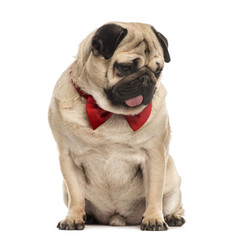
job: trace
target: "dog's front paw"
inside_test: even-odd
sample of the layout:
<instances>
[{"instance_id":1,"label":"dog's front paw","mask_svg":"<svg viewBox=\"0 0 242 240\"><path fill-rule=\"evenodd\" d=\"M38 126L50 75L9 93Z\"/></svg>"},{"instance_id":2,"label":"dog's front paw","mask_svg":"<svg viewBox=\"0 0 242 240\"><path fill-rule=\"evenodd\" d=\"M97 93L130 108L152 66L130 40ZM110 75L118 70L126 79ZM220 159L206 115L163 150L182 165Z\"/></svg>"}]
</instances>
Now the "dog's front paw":
<instances>
[{"instance_id":1,"label":"dog's front paw","mask_svg":"<svg viewBox=\"0 0 242 240\"><path fill-rule=\"evenodd\" d=\"M60 230L83 230L85 226L85 221L85 217L83 217L84 219L75 219L69 218L67 217L66 219L59 222L57 226Z\"/></svg>"},{"instance_id":2,"label":"dog's front paw","mask_svg":"<svg viewBox=\"0 0 242 240\"><path fill-rule=\"evenodd\" d=\"M141 230L156 231L163 231L168 229L168 227L165 221L160 218L155 218L151 219L147 218L144 218L141 223Z\"/></svg>"}]
</instances>

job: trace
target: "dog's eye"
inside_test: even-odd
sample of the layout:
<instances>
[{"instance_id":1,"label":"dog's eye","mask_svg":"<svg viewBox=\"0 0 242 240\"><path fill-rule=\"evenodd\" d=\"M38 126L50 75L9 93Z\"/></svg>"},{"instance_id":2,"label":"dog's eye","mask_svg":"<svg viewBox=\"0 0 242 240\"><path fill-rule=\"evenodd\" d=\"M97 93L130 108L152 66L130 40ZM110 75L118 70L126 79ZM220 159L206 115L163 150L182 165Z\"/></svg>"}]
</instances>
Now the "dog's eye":
<instances>
[{"instance_id":1,"label":"dog's eye","mask_svg":"<svg viewBox=\"0 0 242 240\"><path fill-rule=\"evenodd\" d=\"M117 75L120 77L126 76L134 72L137 68L138 62L139 64L139 59L137 59L139 58L135 59L131 62L115 63L115 67L118 71Z\"/></svg>"},{"instance_id":2,"label":"dog's eye","mask_svg":"<svg viewBox=\"0 0 242 240\"><path fill-rule=\"evenodd\" d=\"M120 70L123 72L128 72L132 70L132 67L129 65L120 65Z\"/></svg>"},{"instance_id":3,"label":"dog's eye","mask_svg":"<svg viewBox=\"0 0 242 240\"><path fill-rule=\"evenodd\" d=\"M159 66L154 73L157 79L159 77L161 72L162 72L163 68L162 68Z\"/></svg>"},{"instance_id":4,"label":"dog's eye","mask_svg":"<svg viewBox=\"0 0 242 240\"><path fill-rule=\"evenodd\" d=\"M130 74L134 71L134 67L133 64L122 63L118 63L117 62L116 67L118 71L118 76L123 77L121 76L126 76Z\"/></svg>"}]
</instances>

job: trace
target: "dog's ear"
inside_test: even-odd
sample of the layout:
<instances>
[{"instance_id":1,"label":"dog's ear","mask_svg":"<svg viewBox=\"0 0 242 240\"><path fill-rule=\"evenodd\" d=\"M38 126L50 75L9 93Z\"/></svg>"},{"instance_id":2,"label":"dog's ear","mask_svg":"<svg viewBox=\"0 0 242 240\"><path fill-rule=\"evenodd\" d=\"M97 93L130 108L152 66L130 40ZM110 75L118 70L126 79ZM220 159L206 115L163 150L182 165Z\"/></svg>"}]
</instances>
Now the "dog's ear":
<instances>
[{"instance_id":1,"label":"dog's ear","mask_svg":"<svg viewBox=\"0 0 242 240\"><path fill-rule=\"evenodd\" d=\"M154 27L152 27L152 29L159 41L161 46L163 49L165 62L168 62L166 63L170 62L171 58L170 60L170 56L168 50L168 42L165 36L163 35L159 32L158 33Z\"/></svg>"},{"instance_id":2,"label":"dog's ear","mask_svg":"<svg viewBox=\"0 0 242 240\"><path fill-rule=\"evenodd\" d=\"M119 44L127 34L127 29L115 24L106 24L97 30L92 40L92 45L94 54L100 53L105 59L108 59L112 57L115 51Z\"/></svg>"}]
</instances>

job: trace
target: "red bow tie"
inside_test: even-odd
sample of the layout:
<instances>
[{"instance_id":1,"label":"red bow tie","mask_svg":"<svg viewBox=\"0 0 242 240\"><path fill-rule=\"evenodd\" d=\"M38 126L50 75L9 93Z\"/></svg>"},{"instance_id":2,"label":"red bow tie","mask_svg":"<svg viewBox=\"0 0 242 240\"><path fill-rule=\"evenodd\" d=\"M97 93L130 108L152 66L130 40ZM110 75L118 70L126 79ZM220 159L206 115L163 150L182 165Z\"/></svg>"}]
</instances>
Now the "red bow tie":
<instances>
[{"instance_id":1,"label":"red bow tie","mask_svg":"<svg viewBox=\"0 0 242 240\"><path fill-rule=\"evenodd\" d=\"M97 128L110 118L113 113L107 111L100 108L97 104L93 97L90 95L85 94L80 88L74 81L72 81L74 85L74 86L81 96L87 99L86 108L87 113L88 117L94 131ZM152 102L148 105L146 106L142 112L138 114L133 116L129 115L124 116L132 129L135 131L142 127L145 124L149 117L151 113L152 106Z\"/></svg>"}]
</instances>

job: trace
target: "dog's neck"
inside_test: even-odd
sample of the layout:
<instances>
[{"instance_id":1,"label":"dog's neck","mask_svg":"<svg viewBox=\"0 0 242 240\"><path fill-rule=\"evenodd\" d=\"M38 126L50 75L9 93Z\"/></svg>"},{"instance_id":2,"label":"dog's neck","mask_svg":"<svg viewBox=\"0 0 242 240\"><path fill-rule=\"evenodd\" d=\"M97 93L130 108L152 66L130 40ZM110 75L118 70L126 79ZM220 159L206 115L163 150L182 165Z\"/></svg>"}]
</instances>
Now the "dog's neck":
<instances>
[{"instance_id":1,"label":"dog's neck","mask_svg":"<svg viewBox=\"0 0 242 240\"><path fill-rule=\"evenodd\" d=\"M101 125L104 124L112 115L113 113L107 111L99 107L95 100L92 96L87 94L83 92L76 82L72 79L72 68L70 68L70 78L76 90L77 90L81 97L85 98L87 100L86 107L87 114L91 125L94 131L96 129ZM142 112L138 114L133 116L129 115L124 115L124 116L129 124L133 131L136 131L144 125L148 119L151 113L152 107L152 102L151 102L146 106Z\"/></svg>"}]
</instances>

